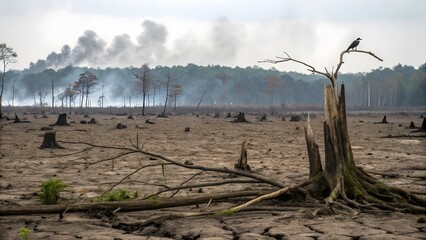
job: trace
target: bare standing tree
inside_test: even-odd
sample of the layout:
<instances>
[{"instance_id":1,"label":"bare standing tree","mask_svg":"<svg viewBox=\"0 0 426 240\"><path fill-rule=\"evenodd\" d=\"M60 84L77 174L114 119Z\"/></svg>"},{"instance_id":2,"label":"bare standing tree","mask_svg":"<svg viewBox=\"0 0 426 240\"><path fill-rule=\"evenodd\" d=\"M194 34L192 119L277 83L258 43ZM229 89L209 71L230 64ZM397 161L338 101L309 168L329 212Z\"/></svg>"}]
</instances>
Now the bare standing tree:
<instances>
[{"instance_id":1,"label":"bare standing tree","mask_svg":"<svg viewBox=\"0 0 426 240\"><path fill-rule=\"evenodd\" d=\"M43 108L44 105L48 105L46 101L45 103L45 99L48 94L48 92L40 88L38 88L37 96L38 96L39 103L39 107L42 108Z\"/></svg>"},{"instance_id":2,"label":"bare standing tree","mask_svg":"<svg viewBox=\"0 0 426 240\"><path fill-rule=\"evenodd\" d=\"M270 105L271 109L271 113L273 113L274 97L274 95L276 91L280 84L280 80L282 80L278 77L271 77L267 79L267 91L270 95L271 97L271 101Z\"/></svg>"},{"instance_id":3,"label":"bare standing tree","mask_svg":"<svg viewBox=\"0 0 426 240\"><path fill-rule=\"evenodd\" d=\"M227 74L223 73L219 74L217 74L216 77L217 79L221 80L221 81L223 85L223 97L224 101L223 102L224 106L224 110L226 113L226 105L227 99L226 86L230 79L230 78Z\"/></svg>"},{"instance_id":4,"label":"bare standing tree","mask_svg":"<svg viewBox=\"0 0 426 240\"><path fill-rule=\"evenodd\" d=\"M169 95L169 91L170 83L178 78L179 77L175 74L172 74L169 69L166 75L165 85L166 87L166 92L165 97L166 97L164 106L163 111L160 115L160 116L165 117L166 115L166 110L168 102Z\"/></svg>"},{"instance_id":5,"label":"bare standing tree","mask_svg":"<svg viewBox=\"0 0 426 240\"><path fill-rule=\"evenodd\" d=\"M2 62L3 66L2 76L1 80L0 99L0 120L3 116L2 111L2 101L4 89L4 84L6 72L6 69L9 63L16 63L17 53L13 51L13 48L7 47L6 43L1 43L0 46L0 61Z\"/></svg>"},{"instance_id":6,"label":"bare standing tree","mask_svg":"<svg viewBox=\"0 0 426 240\"><path fill-rule=\"evenodd\" d=\"M54 86L54 81L55 80L51 79L51 90L52 102L51 107L54 108L55 99Z\"/></svg>"},{"instance_id":7,"label":"bare standing tree","mask_svg":"<svg viewBox=\"0 0 426 240\"><path fill-rule=\"evenodd\" d=\"M182 95L183 91L182 86L181 84L177 84L177 83L172 85L172 89L170 95L170 96L174 98L174 111L176 111L177 105L177 97L181 95Z\"/></svg>"},{"instance_id":8,"label":"bare standing tree","mask_svg":"<svg viewBox=\"0 0 426 240\"><path fill-rule=\"evenodd\" d=\"M145 116L146 100L146 98L149 92L150 85L154 79L154 76L152 72L147 63L146 63L142 65L140 69L136 69L132 72L136 78L136 87L142 91L142 116Z\"/></svg>"}]
</instances>

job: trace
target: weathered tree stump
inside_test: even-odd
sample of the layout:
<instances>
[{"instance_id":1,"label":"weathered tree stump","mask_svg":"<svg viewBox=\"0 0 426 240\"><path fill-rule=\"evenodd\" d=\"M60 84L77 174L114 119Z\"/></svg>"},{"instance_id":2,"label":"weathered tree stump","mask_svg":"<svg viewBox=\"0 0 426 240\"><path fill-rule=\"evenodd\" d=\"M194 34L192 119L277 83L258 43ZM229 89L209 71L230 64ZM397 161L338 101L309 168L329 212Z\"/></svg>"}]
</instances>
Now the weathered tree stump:
<instances>
[{"instance_id":1,"label":"weathered tree stump","mask_svg":"<svg viewBox=\"0 0 426 240\"><path fill-rule=\"evenodd\" d=\"M374 122L374 124L388 124L387 119L385 114L382 120L383 121L378 122Z\"/></svg>"},{"instance_id":2,"label":"weathered tree stump","mask_svg":"<svg viewBox=\"0 0 426 240\"><path fill-rule=\"evenodd\" d=\"M267 118L265 113L260 119L259 121L267 121Z\"/></svg>"},{"instance_id":3,"label":"weathered tree stump","mask_svg":"<svg viewBox=\"0 0 426 240\"><path fill-rule=\"evenodd\" d=\"M13 123L20 123L21 121L19 117L18 117L16 113L15 114L15 118Z\"/></svg>"},{"instance_id":4,"label":"weathered tree stump","mask_svg":"<svg viewBox=\"0 0 426 240\"><path fill-rule=\"evenodd\" d=\"M247 121L245 117L245 113L243 112L239 112L239 113L236 119L233 120L234 123L247 123L250 121Z\"/></svg>"},{"instance_id":5,"label":"weathered tree stump","mask_svg":"<svg viewBox=\"0 0 426 240\"><path fill-rule=\"evenodd\" d=\"M120 123L118 123L116 127L116 129L123 129L127 128L127 126Z\"/></svg>"},{"instance_id":6,"label":"weathered tree stump","mask_svg":"<svg viewBox=\"0 0 426 240\"><path fill-rule=\"evenodd\" d=\"M236 169L244 171L251 171L251 169L247 162L247 154L246 145L246 141L243 141L242 144L241 150L240 157L238 161L234 166L234 169Z\"/></svg>"},{"instance_id":7,"label":"weathered tree stump","mask_svg":"<svg viewBox=\"0 0 426 240\"><path fill-rule=\"evenodd\" d=\"M404 190L386 185L380 182L367 173L361 168L356 166L349 137L346 115L345 94L344 84L340 92L340 97L332 86L325 86L324 97L324 111L325 115L324 128L325 166L323 171L319 158L319 154L315 142L310 142L313 138L313 134L310 133L309 129L305 131L308 148L308 152L310 167L310 177L314 180L311 186L306 187L312 196L327 195L326 199L326 203L332 205L335 200L340 198L350 205L358 208L371 209L379 208L383 209L405 211L424 214L426 211L426 201ZM308 129L310 124L308 120Z\"/></svg>"},{"instance_id":8,"label":"weathered tree stump","mask_svg":"<svg viewBox=\"0 0 426 240\"><path fill-rule=\"evenodd\" d=\"M297 122L301 121L301 116L299 115L292 115L289 121L293 122Z\"/></svg>"},{"instance_id":9,"label":"weathered tree stump","mask_svg":"<svg viewBox=\"0 0 426 240\"><path fill-rule=\"evenodd\" d=\"M409 127L407 128L412 129L417 129L417 128L414 123L415 122L411 121Z\"/></svg>"},{"instance_id":10,"label":"weathered tree stump","mask_svg":"<svg viewBox=\"0 0 426 240\"><path fill-rule=\"evenodd\" d=\"M49 131L44 134L44 139L42 144L40 147L40 149L48 148L55 149L63 149L63 147L58 144L56 140L56 132L54 131Z\"/></svg>"},{"instance_id":11,"label":"weathered tree stump","mask_svg":"<svg viewBox=\"0 0 426 240\"><path fill-rule=\"evenodd\" d=\"M127 119L132 120L134 120L133 116L131 115L127 117Z\"/></svg>"},{"instance_id":12,"label":"weathered tree stump","mask_svg":"<svg viewBox=\"0 0 426 240\"><path fill-rule=\"evenodd\" d=\"M59 114L58 118L56 123L51 126L70 126L70 125L67 121L67 114L65 113L61 113L63 114Z\"/></svg>"},{"instance_id":13,"label":"weathered tree stump","mask_svg":"<svg viewBox=\"0 0 426 240\"><path fill-rule=\"evenodd\" d=\"M216 112L214 116L214 118L219 118L220 116L220 114Z\"/></svg>"},{"instance_id":14,"label":"weathered tree stump","mask_svg":"<svg viewBox=\"0 0 426 240\"><path fill-rule=\"evenodd\" d=\"M95 118L91 118L88 123L89 124L96 124L96 122Z\"/></svg>"}]
</instances>

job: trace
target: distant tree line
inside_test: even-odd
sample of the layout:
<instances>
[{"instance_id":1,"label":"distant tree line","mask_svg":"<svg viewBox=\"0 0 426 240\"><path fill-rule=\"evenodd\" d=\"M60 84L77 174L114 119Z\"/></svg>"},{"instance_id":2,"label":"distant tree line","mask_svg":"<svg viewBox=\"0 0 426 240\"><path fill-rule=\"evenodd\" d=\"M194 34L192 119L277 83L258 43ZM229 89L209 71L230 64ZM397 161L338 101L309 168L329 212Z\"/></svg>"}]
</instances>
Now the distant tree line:
<instances>
[{"instance_id":1,"label":"distant tree line","mask_svg":"<svg viewBox=\"0 0 426 240\"><path fill-rule=\"evenodd\" d=\"M41 72L32 72L26 69L21 71L13 70L6 74L5 84L4 103L12 104L17 103L31 104L32 100L34 105L47 105L45 97L51 95L52 105L66 107L77 107L104 106L104 100L106 105L125 106L163 106L167 104L173 106L198 106L202 99L201 106L213 106L225 109L229 106L267 106L277 110L281 107L299 105L322 106L323 98L322 85L328 82L322 76L292 72L282 72L273 68L268 70L256 66L243 68L237 67L233 68L222 66L199 66L192 64L171 67L159 66L151 68L146 64L139 67L115 68L102 69L70 66L56 70L48 69ZM346 83L347 106L371 109L409 107L426 107L426 63L417 68L410 66L398 65L392 68L379 68L367 73L341 74L339 80Z\"/></svg>"}]
</instances>

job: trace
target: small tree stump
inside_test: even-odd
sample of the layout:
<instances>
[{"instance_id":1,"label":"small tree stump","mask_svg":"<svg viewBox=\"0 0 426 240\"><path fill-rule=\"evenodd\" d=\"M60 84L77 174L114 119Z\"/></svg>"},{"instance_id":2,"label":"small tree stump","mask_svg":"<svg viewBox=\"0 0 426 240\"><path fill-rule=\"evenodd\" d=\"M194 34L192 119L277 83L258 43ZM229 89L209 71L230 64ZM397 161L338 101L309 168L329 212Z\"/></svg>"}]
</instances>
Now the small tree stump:
<instances>
[{"instance_id":1,"label":"small tree stump","mask_svg":"<svg viewBox=\"0 0 426 240\"><path fill-rule=\"evenodd\" d=\"M96 124L96 122L95 118L91 118L88 123L89 124Z\"/></svg>"},{"instance_id":2,"label":"small tree stump","mask_svg":"<svg viewBox=\"0 0 426 240\"><path fill-rule=\"evenodd\" d=\"M423 120L422 124L421 129L426 132L426 118L423 118Z\"/></svg>"},{"instance_id":3,"label":"small tree stump","mask_svg":"<svg viewBox=\"0 0 426 240\"><path fill-rule=\"evenodd\" d=\"M40 149L48 148L55 149L63 149L63 147L58 144L56 140L56 135L55 131L49 131L44 134L44 139L42 144L40 147Z\"/></svg>"},{"instance_id":4,"label":"small tree stump","mask_svg":"<svg viewBox=\"0 0 426 240\"><path fill-rule=\"evenodd\" d=\"M247 152L245 144L246 146L246 141L243 141L242 144L241 150L240 157L238 161L234 166L234 169L238 169L244 171L251 171L251 169L249 165L247 163Z\"/></svg>"},{"instance_id":5,"label":"small tree stump","mask_svg":"<svg viewBox=\"0 0 426 240\"><path fill-rule=\"evenodd\" d=\"M132 115L131 115L127 117L127 119L132 120L134 119Z\"/></svg>"},{"instance_id":6,"label":"small tree stump","mask_svg":"<svg viewBox=\"0 0 426 240\"><path fill-rule=\"evenodd\" d=\"M239 112L239 113L236 119L233 120L234 123L248 123L248 121L246 120L244 112Z\"/></svg>"},{"instance_id":7,"label":"small tree stump","mask_svg":"<svg viewBox=\"0 0 426 240\"><path fill-rule=\"evenodd\" d=\"M20 119L15 112L15 118L13 123L30 123L30 121L24 120L20 120Z\"/></svg>"},{"instance_id":8,"label":"small tree stump","mask_svg":"<svg viewBox=\"0 0 426 240\"><path fill-rule=\"evenodd\" d=\"M20 123L21 121L19 117L18 117L16 113L15 114L15 118L13 123Z\"/></svg>"},{"instance_id":9,"label":"small tree stump","mask_svg":"<svg viewBox=\"0 0 426 240\"><path fill-rule=\"evenodd\" d=\"M63 114L59 114L58 118L56 123L51 126L70 126L70 125L67 121L67 114L65 113L61 113Z\"/></svg>"},{"instance_id":10,"label":"small tree stump","mask_svg":"<svg viewBox=\"0 0 426 240\"><path fill-rule=\"evenodd\" d=\"M374 124L388 124L387 119L385 114L382 120L383 121L378 122L374 122Z\"/></svg>"},{"instance_id":11,"label":"small tree stump","mask_svg":"<svg viewBox=\"0 0 426 240\"><path fill-rule=\"evenodd\" d=\"M127 128L127 126L120 123L118 123L116 127L116 129L123 129Z\"/></svg>"},{"instance_id":12,"label":"small tree stump","mask_svg":"<svg viewBox=\"0 0 426 240\"><path fill-rule=\"evenodd\" d=\"M267 118L265 113L260 119L259 121L267 121Z\"/></svg>"},{"instance_id":13,"label":"small tree stump","mask_svg":"<svg viewBox=\"0 0 426 240\"><path fill-rule=\"evenodd\" d=\"M289 121L293 122L297 122L301 121L301 116L299 115L292 115Z\"/></svg>"},{"instance_id":14,"label":"small tree stump","mask_svg":"<svg viewBox=\"0 0 426 240\"><path fill-rule=\"evenodd\" d=\"M417 128L412 120L410 123L409 129L417 129Z\"/></svg>"}]
</instances>

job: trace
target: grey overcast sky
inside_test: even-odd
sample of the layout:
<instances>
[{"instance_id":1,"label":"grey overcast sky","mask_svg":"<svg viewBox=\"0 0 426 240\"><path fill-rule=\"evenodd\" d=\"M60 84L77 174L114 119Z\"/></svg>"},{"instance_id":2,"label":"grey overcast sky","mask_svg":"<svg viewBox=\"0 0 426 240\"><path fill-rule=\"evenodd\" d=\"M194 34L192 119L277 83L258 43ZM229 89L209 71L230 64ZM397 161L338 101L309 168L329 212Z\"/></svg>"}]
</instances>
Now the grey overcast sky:
<instances>
[{"instance_id":1,"label":"grey overcast sky","mask_svg":"<svg viewBox=\"0 0 426 240\"><path fill-rule=\"evenodd\" d=\"M27 68L31 62L41 59L45 67L59 68L69 64L96 67L112 67L139 66L146 62L153 66L159 65L168 66L192 63L199 65L218 64L232 67L237 66L244 67L256 65L266 68L274 67L280 70L306 72L304 67L289 63L274 65L257 63L257 61L281 55L284 50L295 58L309 62L319 69L326 67L330 69L336 64L339 53L358 37L362 39L359 49L372 51L384 59L384 63L362 54L351 54L346 57L342 72L366 72L379 67L392 67L399 63L417 67L426 62L426 0L274 0L56 0L0 0L0 42L4 42L18 53L18 62L9 67L16 69Z\"/></svg>"}]
</instances>

